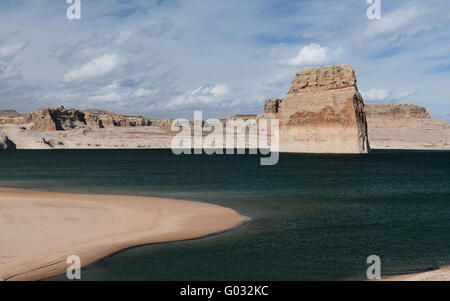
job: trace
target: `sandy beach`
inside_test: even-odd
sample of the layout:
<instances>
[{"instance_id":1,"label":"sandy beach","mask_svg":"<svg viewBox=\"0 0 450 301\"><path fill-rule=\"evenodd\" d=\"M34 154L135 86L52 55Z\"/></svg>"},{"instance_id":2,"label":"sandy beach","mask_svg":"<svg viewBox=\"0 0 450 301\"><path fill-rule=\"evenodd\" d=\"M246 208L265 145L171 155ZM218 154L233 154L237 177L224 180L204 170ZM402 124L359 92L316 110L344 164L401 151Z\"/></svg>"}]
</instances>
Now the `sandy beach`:
<instances>
[{"instance_id":1,"label":"sandy beach","mask_svg":"<svg viewBox=\"0 0 450 301\"><path fill-rule=\"evenodd\" d=\"M0 188L0 279L13 281L26 280L37 280L65 273L68 266L65 259L74 254L81 258L83 267L101 258L123 249L133 246L198 238L230 229L244 222L247 218L230 209L211 204L149 197L71 194Z\"/></svg>"},{"instance_id":2,"label":"sandy beach","mask_svg":"<svg viewBox=\"0 0 450 301\"><path fill-rule=\"evenodd\" d=\"M409 274L387 277L382 279L382 281L450 281L450 266L446 266L439 269L440 270L436 270L420 273Z\"/></svg>"}]
</instances>

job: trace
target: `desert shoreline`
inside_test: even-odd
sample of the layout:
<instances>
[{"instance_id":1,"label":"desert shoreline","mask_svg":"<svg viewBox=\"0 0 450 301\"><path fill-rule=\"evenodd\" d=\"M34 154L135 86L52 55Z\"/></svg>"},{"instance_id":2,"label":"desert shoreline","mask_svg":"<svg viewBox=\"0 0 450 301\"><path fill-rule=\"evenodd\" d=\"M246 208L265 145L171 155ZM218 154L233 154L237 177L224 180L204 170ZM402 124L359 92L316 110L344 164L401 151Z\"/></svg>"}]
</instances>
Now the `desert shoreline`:
<instances>
[{"instance_id":1,"label":"desert shoreline","mask_svg":"<svg viewBox=\"0 0 450 301\"><path fill-rule=\"evenodd\" d=\"M8 281L39 280L63 274L71 264L65 263L68 257L74 255L79 256L83 267L122 250L143 245L197 239L231 230L249 219L232 209L206 203L151 197L63 193L7 188L0 188L0 279Z\"/></svg>"}]
</instances>

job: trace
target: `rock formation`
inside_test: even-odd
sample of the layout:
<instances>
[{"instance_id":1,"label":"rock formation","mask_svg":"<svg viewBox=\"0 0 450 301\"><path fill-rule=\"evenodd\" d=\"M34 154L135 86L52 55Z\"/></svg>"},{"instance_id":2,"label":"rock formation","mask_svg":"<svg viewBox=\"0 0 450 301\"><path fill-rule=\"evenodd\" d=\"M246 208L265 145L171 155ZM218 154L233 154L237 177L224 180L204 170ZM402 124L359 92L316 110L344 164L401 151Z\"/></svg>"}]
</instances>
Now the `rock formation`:
<instances>
[{"instance_id":1,"label":"rock formation","mask_svg":"<svg viewBox=\"0 0 450 301\"><path fill-rule=\"evenodd\" d=\"M17 112L14 110L0 110L0 125L3 124L21 124L23 121L22 115Z\"/></svg>"},{"instance_id":2,"label":"rock formation","mask_svg":"<svg viewBox=\"0 0 450 301\"><path fill-rule=\"evenodd\" d=\"M57 108L44 108L24 115L16 114L9 110L4 112L0 118L0 129L8 139L1 137L3 149L7 141L10 149L15 145L17 149L88 149L109 148L113 149L142 148L170 148L170 142L175 134L170 131L173 120L163 120L149 119L138 116L128 116L95 109L85 110L67 109L62 106Z\"/></svg>"},{"instance_id":3,"label":"rock formation","mask_svg":"<svg viewBox=\"0 0 450 301\"><path fill-rule=\"evenodd\" d=\"M30 130L38 132L55 131L64 131L80 129L84 128L89 129L98 129L108 127L127 127L150 126L152 125L152 120L137 116L127 116L108 112L100 110L87 110L83 111L72 109L67 109L63 106L56 108L48 108L40 109L34 112L28 113L22 117L0 117L0 124L18 124L27 125Z\"/></svg>"},{"instance_id":4,"label":"rock formation","mask_svg":"<svg viewBox=\"0 0 450 301\"><path fill-rule=\"evenodd\" d=\"M365 109L367 116L370 141L372 147L378 149L402 149L441 150L450 149L450 125L445 122L432 119L426 109L422 107L406 104L379 104L373 105L365 105Z\"/></svg>"},{"instance_id":5,"label":"rock formation","mask_svg":"<svg viewBox=\"0 0 450 301\"><path fill-rule=\"evenodd\" d=\"M92 128L115 127L130 127L151 126L153 121L140 116L129 116L97 110L85 110L87 111L82 111L85 116L87 125Z\"/></svg>"},{"instance_id":6,"label":"rock formation","mask_svg":"<svg viewBox=\"0 0 450 301\"><path fill-rule=\"evenodd\" d=\"M9 139L4 133L0 132L0 150L7 150L16 149L16 148L15 144L11 141Z\"/></svg>"},{"instance_id":7,"label":"rock formation","mask_svg":"<svg viewBox=\"0 0 450 301\"><path fill-rule=\"evenodd\" d=\"M339 65L320 68L316 67L306 68L297 73L292 83L291 89L279 105L277 116L280 120L280 146L282 152L309 153L367 153L369 149L366 116L364 112L364 103L361 95L357 90L355 73L350 65Z\"/></svg>"},{"instance_id":8,"label":"rock formation","mask_svg":"<svg viewBox=\"0 0 450 301\"><path fill-rule=\"evenodd\" d=\"M270 99L266 101L263 114L255 115L238 115L222 119L223 124L230 120L280 119L281 139L281 151L288 152L331 153L365 153L369 151L368 136L373 149L383 149L450 150L450 125L442 121L433 120L424 108L411 105L364 105L356 86L356 78L351 66L342 65L320 68L308 68L301 71L296 75L289 92L284 99ZM121 149L138 148L153 149L170 148L172 139L178 133L170 131L173 120L158 120L135 116L127 116L95 109L87 110L70 110L60 107L43 109L23 115L11 110L0 110L0 149Z\"/></svg>"},{"instance_id":9,"label":"rock formation","mask_svg":"<svg viewBox=\"0 0 450 301\"><path fill-rule=\"evenodd\" d=\"M12 110L0 110L0 117L17 117L22 115L17 112L18 111Z\"/></svg>"},{"instance_id":10,"label":"rock formation","mask_svg":"<svg viewBox=\"0 0 450 301\"><path fill-rule=\"evenodd\" d=\"M275 99L277 98L273 99L266 100L264 109L264 113L267 114L275 114L279 112L279 108L281 103L282 103L282 99Z\"/></svg>"},{"instance_id":11,"label":"rock formation","mask_svg":"<svg viewBox=\"0 0 450 301\"><path fill-rule=\"evenodd\" d=\"M26 124L31 123L30 130L35 131L62 131L80 128L86 125L86 122L84 114L77 110L67 110L62 106L58 108L47 108L38 110L35 112L27 113L24 117L22 122Z\"/></svg>"},{"instance_id":12,"label":"rock formation","mask_svg":"<svg viewBox=\"0 0 450 301\"><path fill-rule=\"evenodd\" d=\"M365 107L365 111L367 115L367 118L375 118L394 119L405 118L426 119L430 119L431 117L427 110L423 107L407 104L367 104Z\"/></svg>"}]
</instances>

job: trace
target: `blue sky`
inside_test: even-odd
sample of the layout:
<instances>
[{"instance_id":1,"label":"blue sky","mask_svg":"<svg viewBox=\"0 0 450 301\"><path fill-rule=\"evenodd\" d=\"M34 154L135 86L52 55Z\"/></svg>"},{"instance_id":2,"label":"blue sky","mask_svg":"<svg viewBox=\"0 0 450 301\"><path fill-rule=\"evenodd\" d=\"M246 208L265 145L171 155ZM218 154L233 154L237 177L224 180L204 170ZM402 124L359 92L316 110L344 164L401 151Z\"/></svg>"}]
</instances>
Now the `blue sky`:
<instances>
[{"instance_id":1,"label":"blue sky","mask_svg":"<svg viewBox=\"0 0 450 301\"><path fill-rule=\"evenodd\" d=\"M285 95L296 72L306 66L350 63L358 74L358 86L367 103L409 103L425 106L435 118L450 120L450 5L448 0L381 0L382 20L369 20L366 15L368 5L365 0L297 0L229 0L225 1L209 0L82 0L81 20L68 20L66 16L66 0L1 0L0 5L0 108L24 112L43 107L63 105L78 108L99 108L127 114L136 114L157 118L193 118L193 110L203 110L205 118L225 117L233 114L261 113L265 99Z\"/></svg>"}]
</instances>

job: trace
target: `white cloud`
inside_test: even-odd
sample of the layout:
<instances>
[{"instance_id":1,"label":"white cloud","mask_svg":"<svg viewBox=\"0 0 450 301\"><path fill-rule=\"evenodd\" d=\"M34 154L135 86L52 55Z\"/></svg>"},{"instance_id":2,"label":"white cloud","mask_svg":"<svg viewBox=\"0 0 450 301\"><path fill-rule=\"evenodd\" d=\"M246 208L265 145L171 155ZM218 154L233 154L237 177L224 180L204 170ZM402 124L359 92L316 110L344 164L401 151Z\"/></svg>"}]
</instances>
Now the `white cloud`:
<instances>
[{"instance_id":1,"label":"white cloud","mask_svg":"<svg viewBox=\"0 0 450 301\"><path fill-rule=\"evenodd\" d=\"M189 105L202 105L220 104L228 94L232 93L231 92L227 84L217 84L215 85L206 85L194 90L195 91L188 92L182 95L177 96L167 103L162 105L165 108L171 110L176 109L180 107L185 107Z\"/></svg>"},{"instance_id":2,"label":"white cloud","mask_svg":"<svg viewBox=\"0 0 450 301\"><path fill-rule=\"evenodd\" d=\"M364 34L369 37L375 37L380 35L393 33L398 31L406 27L411 24L419 17L423 15L425 11L416 6L406 7L403 6L388 14L382 16L382 19L369 23Z\"/></svg>"},{"instance_id":3,"label":"white cloud","mask_svg":"<svg viewBox=\"0 0 450 301\"><path fill-rule=\"evenodd\" d=\"M232 5L225 1L214 3L195 1L189 4L182 1L149 1L92 1L90 22L77 23L80 30L73 31L73 23L63 19L59 8L52 9L52 0L40 0L44 5L34 5L32 1L7 1L7 7L0 11L0 54L7 59L0 59L0 86L14 92L0 95L1 106L27 111L40 107L70 103L71 107L95 107L89 98L101 100L123 98L116 102L98 102L97 108L128 114L146 114L150 117L167 118L190 117L193 109L202 109L212 117L221 117L239 113L261 113L265 98L284 96L296 70L308 65L342 63L352 64L359 73L359 85L367 90L374 88L392 88L397 91L427 91L426 106L432 112L449 112L448 83L448 56L450 27L449 0L413 0L383 1L382 20L368 21L364 13L368 6L361 0L361 5L344 4L340 1L305 1L293 3L287 10L280 10L270 1L238 1ZM122 63L110 72L89 69L87 65L106 54L116 54ZM391 92L368 97L382 101L405 96L399 93ZM193 96L194 89L207 82L228 84L221 87L202 86ZM176 110L166 108L166 104L178 97L180 103ZM151 90L158 88L158 94L148 97L140 88ZM401 100L420 104L420 99L415 96ZM51 93L65 94L51 99L41 99ZM20 85L35 87L25 95ZM9 25L11 12L14 12L14 27ZM27 41L29 45L19 51L21 41ZM226 95L225 86L233 89ZM375 68L377 72L361 74ZM46 22L41 22L42 15L46 15ZM281 61L291 67L280 66ZM78 97L65 97L78 93ZM34 30L38 23L40 31ZM116 84L106 89L115 80Z\"/></svg>"},{"instance_id":4,"label":"white cloud","mask_svg":"<svg viewBox=\"0 0 450 301\"><path fill-rule=\"evenodd\" d=\"M156 95L158 92L158 90L154 90L142 89L143 88L139 89L135 92L135 97L139 98L142 97L148 97Z\"/></svg>"},{"instance_id":5,"label":"white cloud","mask_svg":"<svg viewBox=\"0 0 450 301\"><path fill-rule=\"evenodd\" d=\"M320 45L315 43L305 46L301 47L297 55L293 58L285 60L280 61L280 64L288 66L296 66L294 67L309 65L320 65L325 63L330 60L329 52L330 52L329 48Z\"/></svg>"},{"instance_id":6,"label":"white cloud","mask_svg":"<svg viewBox=\"0 0 450 301\"><path fill-rule=\"evenodd\" d=\"M73 70L66 74L64 78L64 82L68 83L69 82L79 81L91 78L105 75L115 70L121 63L120 57L116 54L106 54L102 56L94 59L87 63L79 69Z\"/></svg>"},{"instance_id":7,"label":"white cloud","mask_svg":"<svg viewBox=\"0 0 450 301\"><path fill-rule=\"evenodd\" d=\"M206 85L195 90L191 93L192 96L196 96L211 95L215 97L221 96L230 93L230 91L229 87L225 84L217 84L215 85Z\"/></svg>"},{"instance_id":8,"label":"white cloud","mask_svg":"<svg viewBox=\"0 0 450 301\"><path fill-rule=\"evenodd\" d=\"M22 50L27 46L27 42L22 42L20 43L8 46L4 46L0 47L0 59L6 59L10 58L14 56Z\"/></svg>"},{"instance_id":9,"label":"white cloud","mask_svg":"<svg viewBox=\"0 0 450 301\"><path fill-rule=\"evenodd\" d=\"M120 101L123 99L122 95L119 94L115 92L110 92L112 93L109 93L102 95L93 96L89 97L89 101L94 102L115 102Z\"/></svg>"},{"instance_id":10,"label":"white cloud","mask_svg":"<svg viewBox=\"0 0 450 301\"><path fill-rule=\"evenodd\" d=\"M362 91L361 92L364 100L369 103L390 103L397 102L408 97L418 94L417 92L409 91L400 92L396 92L390 89L370 89L372 90Z\"/></svg>"}]
</instances>

